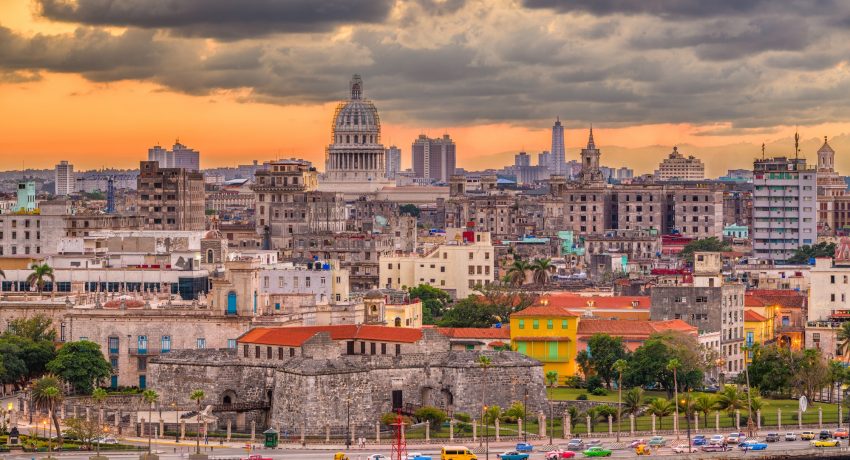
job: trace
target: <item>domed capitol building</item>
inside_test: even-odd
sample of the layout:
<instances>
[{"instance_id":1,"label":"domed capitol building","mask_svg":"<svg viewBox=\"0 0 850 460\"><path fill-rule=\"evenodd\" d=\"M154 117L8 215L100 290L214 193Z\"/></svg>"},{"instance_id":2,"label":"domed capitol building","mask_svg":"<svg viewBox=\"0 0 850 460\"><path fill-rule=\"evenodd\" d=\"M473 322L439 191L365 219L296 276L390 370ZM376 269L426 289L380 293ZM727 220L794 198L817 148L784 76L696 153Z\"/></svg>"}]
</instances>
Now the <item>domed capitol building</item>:
<instances>
[{"instance_id":1,"label":"domed capitol building","mask_svg":"<svg viewBox=\"0 0 850 460\"><path fill-rule=\"evenodd\" d=\"M381 130L378 112L374 104L364 97L363 82L360 76L355 74L350 81L350 99L339 103L334 113L333 122L332 143L326 148L325 173L320 181L319 190L342 192L349 195L373 192L395 183L387 178L385 168L385 150L380 139Z\"/></svg>"}]
</instances>

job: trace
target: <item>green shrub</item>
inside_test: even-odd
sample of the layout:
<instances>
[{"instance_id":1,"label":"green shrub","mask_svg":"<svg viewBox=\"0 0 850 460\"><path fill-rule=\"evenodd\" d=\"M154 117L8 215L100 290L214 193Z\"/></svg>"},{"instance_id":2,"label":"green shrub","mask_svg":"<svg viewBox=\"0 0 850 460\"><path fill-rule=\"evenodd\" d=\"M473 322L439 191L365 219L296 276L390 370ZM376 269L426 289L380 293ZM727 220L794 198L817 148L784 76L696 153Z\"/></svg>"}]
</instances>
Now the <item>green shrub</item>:
<instances>
[{"instance_id":1,"label":"green shrub","mask_svg":"<svg viewBox=\"0 0 850 460\"><path fill-rule=\"evenodd\" d=\"M597 387L590 391L591 394L595 396L605 396L608 394L607 390L601 387Z\"/></svg>"},{"instance_id":2,"label":"green shrub","mask_svg":"<svg viewBox=\"0 0 850 460\"><path fill-rule=\"evenodd\" d=\"M603 381L598 375L594 375L587 379L586 383L586 387L588 391L592 392L594 389L603 387Z\"/></svg>"},{"instance_id":3,"label":"green shrub","mask_svg":"<svg viewBox=\"0 0 850 460\"><path fill-rule=\"evenodd\" d=\"M588 395L584 393L579 395L576 398L576 400L584 401L588 400Z\"/></svg>"}]
</instances>

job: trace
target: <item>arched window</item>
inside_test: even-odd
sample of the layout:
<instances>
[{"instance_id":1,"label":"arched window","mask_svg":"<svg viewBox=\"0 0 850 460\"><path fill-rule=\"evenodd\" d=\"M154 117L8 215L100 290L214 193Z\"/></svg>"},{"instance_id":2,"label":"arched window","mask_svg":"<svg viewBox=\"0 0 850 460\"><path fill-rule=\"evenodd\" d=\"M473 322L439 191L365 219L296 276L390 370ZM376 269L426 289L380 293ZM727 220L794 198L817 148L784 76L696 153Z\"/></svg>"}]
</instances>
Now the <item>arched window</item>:
<instances>
[{"instance_id":1,"label":"arched window","mask_svg":"<svg viewBox=\"0 0 850 460\"><path fill-rule=\"evenodd\" d=\"M401 327L401 319L400 317L396 317L394 321L395 328L396 327Z\"/></svg>"},{"instance_id":2,"label":"arched window","mask_svg":"<svg viewBox=\"0 0 850 460\"><path fill-rule=\"evenodd\" d=\"M208 249L207 252L207 262L208 264L212 264L214 261L214 253L213 249Z\"/></svg>"},{"instance_id":3,"label":"arched window","mask_svg":"<svg viewBox=\"0 0 850 460\"><path fill-rule=\"evenodd\" d=\"M346 135L346 143L350 143L350 136L348 135Z\"/></svg>"}]
</instances>

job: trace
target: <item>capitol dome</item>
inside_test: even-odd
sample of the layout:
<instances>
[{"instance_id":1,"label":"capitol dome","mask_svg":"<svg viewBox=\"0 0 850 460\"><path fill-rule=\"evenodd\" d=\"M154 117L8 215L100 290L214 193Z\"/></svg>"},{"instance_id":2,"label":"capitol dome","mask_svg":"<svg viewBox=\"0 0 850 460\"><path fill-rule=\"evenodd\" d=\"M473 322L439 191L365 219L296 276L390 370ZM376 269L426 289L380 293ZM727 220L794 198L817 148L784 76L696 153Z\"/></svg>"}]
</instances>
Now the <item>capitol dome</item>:
<instances>
[{"instance_id":1,"label":"capitol dome","mask_svg":"<svg viewBox=\"0 0 850 460\"><path fill-rule=\"evenodd\" d=\"M359 75L354 75L350 82L350 100L342 102L338 105L334 115L333 144L352 144L359 145L380 143L380 121L376 107L372 102L363 98L363 81Z\"/></svg>"}]
</instances>

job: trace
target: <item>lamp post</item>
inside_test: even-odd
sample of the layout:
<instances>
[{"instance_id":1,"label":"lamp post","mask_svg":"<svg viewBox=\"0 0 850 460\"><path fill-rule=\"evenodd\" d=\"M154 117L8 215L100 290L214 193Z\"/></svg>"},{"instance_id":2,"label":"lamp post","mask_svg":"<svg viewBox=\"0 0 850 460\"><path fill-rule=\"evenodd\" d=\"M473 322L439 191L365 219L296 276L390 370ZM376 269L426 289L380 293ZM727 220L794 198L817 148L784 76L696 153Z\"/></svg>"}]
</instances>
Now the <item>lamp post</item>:
<instances>
[{"instance_id":1,"label":"lamp post","mask_svg":"<svg viewBox=\"0 0 850 460\"><path fill-rule=\"evenodd\" d=\"M837 388L837 405L838 429L841 429L842 420L841 401L842 386L842 382L840 380L836 382Z\"/></svg>"},{"instance_id":2,"label":"lamp post","mask_svg":"<svg viewBox=\"0 0 850 460\"><path fill-rule=\"evenodd\" d=\"M175 429L175 442L179 444L180 436L180 426L179 407L178 407L176 402L174 402L171 404L176 413L175 416L175 420L176 424Z\"/></svg>"},{"instance_id":3,"label":"lamp post","mask_svg":"<svg viewBox=\"0 0 850 460\"><path fill-rule=\"evenodd\" d=\"M688 449L688 453L692 452L691 451L691 427L690 423L691 415L690 407L691 409L690 396L690 389L688 389L685 397L681 401L683 406L685 410L687 431Z\"/></svg>"},{"instance_id":4,"label":"lamp post","mask_svg":"<svg viewBox=\"0 0 850 460\"><path fill-rule=\"evenodd\" d=\"M524 404L523 409L524 407L523 424L523 441L527 444L528 421L527 414L527 407L528 389L526 384L524 388Z\"/></svg>"},{"instance_id":5,"label":"lamp post","mask_svg":"<svg viewBox=\"0 0 850 460\"><path fill-rule=\"evenodd\" d=\"M482 420L485 425L485 456L486 460L489 460L489 424L487 420L487 413L488 407L485 405L482 412Z\"/></svg>"},{"instance_id":6,"label":"lamp post","mask_svg":"<svg viewBox=\"0 0 850 460\"><path fill-rule=\"evenodd\" d=\"M347 396L346 400L347 406L347 414L346 435L346 439L345 441L346 449L350 449L351 443L351 439L350 432L351 428L350 421L350 406L351 398Z\"/></svg>"}]
</instances>

